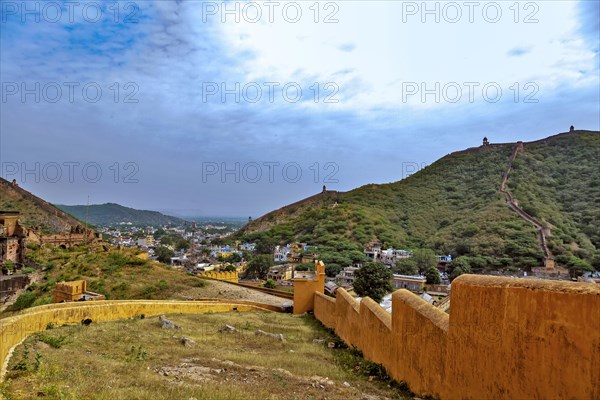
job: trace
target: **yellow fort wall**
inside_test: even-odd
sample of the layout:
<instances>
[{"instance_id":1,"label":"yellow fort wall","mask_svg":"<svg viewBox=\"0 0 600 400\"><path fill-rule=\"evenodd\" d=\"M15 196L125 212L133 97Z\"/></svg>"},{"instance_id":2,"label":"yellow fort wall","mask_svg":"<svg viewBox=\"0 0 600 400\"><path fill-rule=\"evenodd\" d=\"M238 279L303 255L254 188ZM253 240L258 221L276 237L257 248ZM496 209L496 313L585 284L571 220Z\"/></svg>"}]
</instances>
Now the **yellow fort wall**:
<instances>
[{"instance_id":1,"label":"yellow fort wall","mask_svg":"<svg viewBox=\"0 0 600 400\"><path fill-rule=\"evenodd\" d=\"M315 261L315 269L314 273L307 273L305 278L294 277L294 291L293 295L294 305L293 310L294 314L301 314L314 309L314 293L324 293L325 275L325 264L321 261Z\"/></svg>"},{"instance_id":2,"label":"yellow fort wall","mask_svg":"<svg viewBox=\"0 0 600 400\"><path fill-rule=\"evenodd\" d=\"M0 319L0 378L4 375L12 349L33 333L45 330L49 323L57 325L70 324L78 324L85 319L90 319L94 322L110 321L143 315L148 316L163 314L186 314L216 312L243 311L260 311L275 310L270 306L264 306L259 303L230 301L229 303L216 301L162 301L141 300L137 301L104 301L52 304L33 308L15 316Z\"/></svg>"},{"instance_id":3,"label":"yellow fort wall","mask_svg":"<svg viewBox=\"0 0 600 400\"><path fill-rule=\"evenodd\" d=\"M391 315L367 297L359 303L342 289L338 289L335 300L320 293L314 293L314 315L326 326L333 329L348 344L360 348L366 358L383 365L394 380L406 382L417 395L429 395L445 399L553 399L561 398L600 399L600 286L592 284L465 275L453 281L451 296L451 315L444 313L409 291L399 290L393 294Z\"/></svg>"},{"instance_id":4,"label":"yellow fort wall","mask_svg":"<svg viewBox=\"0 0 600 400\"><path fill-rule=\"evenodd\" d=\"M223 271L221 272L209 271L201 274L200 276L204 278L219 280L236 283L240 282L239 281L238 271Z\"/></svg>"}]
</instances>

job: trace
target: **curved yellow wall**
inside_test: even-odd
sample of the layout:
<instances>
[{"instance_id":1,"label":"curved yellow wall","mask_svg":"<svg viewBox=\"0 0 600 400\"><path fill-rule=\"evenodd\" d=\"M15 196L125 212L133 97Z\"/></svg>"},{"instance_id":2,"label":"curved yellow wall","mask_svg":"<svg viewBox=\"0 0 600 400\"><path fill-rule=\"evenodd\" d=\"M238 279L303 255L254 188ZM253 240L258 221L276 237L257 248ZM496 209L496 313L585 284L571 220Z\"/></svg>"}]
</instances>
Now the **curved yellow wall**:
<instances>
[{"instance_id":1,"label":"curved yellow wall","mask_svg":"<svg viewBox=\"0 0 600 400\"><path fill-rule=\"evenodd\" d=\"M163 314L180 314L240 311L274 311L272 306L248 302L232 302L228 303L216 301L162 301L140 300L138 301L103 301L66 303L46 305L29 309L18 315L6 318L0 320L0 363L1 367L0 378L4 375L12 349L33 333L45 330L49 323L57 325L70 324L77 324L88 318L95 322L109 321L129 318L142 315L149 316Z\"/></svg>"}]
</instances>

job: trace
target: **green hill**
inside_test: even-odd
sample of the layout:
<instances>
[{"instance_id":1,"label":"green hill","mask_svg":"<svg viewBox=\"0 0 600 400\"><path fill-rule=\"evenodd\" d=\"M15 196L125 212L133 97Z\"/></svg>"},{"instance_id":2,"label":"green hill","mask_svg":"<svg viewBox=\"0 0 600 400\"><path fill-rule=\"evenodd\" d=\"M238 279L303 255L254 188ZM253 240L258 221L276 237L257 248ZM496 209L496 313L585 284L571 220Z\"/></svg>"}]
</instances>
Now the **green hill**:
<instances>
[{"instance_id":1,"label":"green hill","mask_svg":"<svg viewBox=\"0 0 600 400\"><path fill-rule=\"evenodd\" d=\"M98 205L90 205L88 212L88 220L90 224L97 225L112 225L120 223L129 223L140 226L145 225L182 225L187 222L179 218L166 215L156 211L140 210L126 207L113 203L107 203ZM75 205L71 206L65 205L57 205L55 206L83 221L86 219L86 205Z\"/></svg>"},{"instance_id":2,"label":"green hill","mask_svg":"<svg viewBox=\"0 0 600 400\"><path fill-rule=\"evenodd\" d=\"M474 270L506 268L529 268L543 265L544 253L538 241L536 228L510 208L499 188L516 144L508 143L477 147L451 154L403 180L392 184L367 185L348 192L325 192L265 215L244 227L237 236L252 240L281 243L297 240L319 245L323 260L342 266L362 260L362 247L372 241L380 241L387 247L411 249L429 248L440 254L462 255ZM571 267L576 264L588 268L593 265L600 270L600 167L600 132L578 131L556 135L536 142L526 143L518 153L506 186L522 209L551 230L548 246L559 265Z\"/></svg>"}]
</instances>

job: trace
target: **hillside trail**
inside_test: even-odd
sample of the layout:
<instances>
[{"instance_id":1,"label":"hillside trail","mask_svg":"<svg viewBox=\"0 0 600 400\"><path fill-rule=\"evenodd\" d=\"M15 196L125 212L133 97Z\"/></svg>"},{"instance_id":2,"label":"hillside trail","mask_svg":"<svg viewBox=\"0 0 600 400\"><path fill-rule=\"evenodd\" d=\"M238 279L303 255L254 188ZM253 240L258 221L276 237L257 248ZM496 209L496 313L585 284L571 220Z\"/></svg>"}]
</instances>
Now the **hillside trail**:
<instances>
[{"instance_id":1,"label":"hillside trail","mask_svg":"<svg viewBox=\"0 0 600 400\"><path fill-rule=\"evenodd\" d=\"M522 218L536 227L538 243L544 254L544 266L547 268L554 268L554 258L550 250L547 245L547 236L550 236L550 228L545 227L540 221L530 215L521 208L519 207L518 203L507 189L506 184L513 166L513 163L519 152L524 150L523 142L517 142L514 147L508 165L507 169L504 174L499 190L503 193L509 207L513 210Z\"/></svg>"}]
</instances>

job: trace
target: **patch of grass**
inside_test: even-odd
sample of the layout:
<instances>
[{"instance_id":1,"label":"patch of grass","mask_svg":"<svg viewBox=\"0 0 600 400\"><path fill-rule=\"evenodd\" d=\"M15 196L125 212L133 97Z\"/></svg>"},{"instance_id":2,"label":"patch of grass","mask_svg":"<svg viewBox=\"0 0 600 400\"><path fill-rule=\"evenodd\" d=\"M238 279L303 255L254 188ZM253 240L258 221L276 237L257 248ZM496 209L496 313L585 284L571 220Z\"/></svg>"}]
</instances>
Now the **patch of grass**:
<instances>
[{"instance_id":1,"label":"patch of grass","mask_svg":"<svg viewBox=\"0 0 600 400\"><path fill-rule=\"evenodd\" d=\"M10 371L5 384L0 389L12 400L38 397L40 392L47 398L132 399L205 399L209 400L230 399L321 399L342 400L363 398L366 394L392 399L411 398L409 393L378 378L369 380L378 370L366 362L361 362L360 354L349 349L330 349L325 345L312 343L315 338L336 339L311 316L298 317L287 314L265 313L215 313L200 315L167 315L169 319L182 327L182 331L163 330L156 317L150 317L95 324L85 328L79 325L53 328L52 335L69 337L59 350L37 346L38 340L31 336L14 353L19 354L26 345L40 353L43 360L37 370L30 368L26 371ZM282 333L286 340L282 342L269 337L255 335L256 328L273 333ZM217 332L225 323L236 327L236 332L230 334ZM186 348L179 340L184 335L193 340L195 345ZM12 357L11 367L19 362L18 357ZM358 362L365 367L359 370L354 367Z\"/></svg>"},{"instance_id":2,"label":"patch of grass","mask_svg":"<svg viewBox=\"0 0 600 400\"><path fill-rule=\"evenodd\" d=\"M42 266L43 278L40 283L31 285L30 289L23 293L11 307L7 308L7 314L35 306L52 303L52 292L56 282L83 279L87 281L88 290L103 294L109 299L186 299L192 297L203 297L196 292L207 285L203 280L197 277L161 264L137 258L138 251L134 249L109 250L93 249L87 246L75 246L66 250L51 246L29 246L26 253L28 258Z\"/></svg>"},{"instance_id":3,"label":"patch of grass","mask_svg":"<svg viewBox=\"0 0 600 400\"><path fill-rule=\"evenodd\" d=\"M53 348L58 349L62 347L63 345L67 343L68 337L63 335L55 336L45 335L47 334L41 333L36 333L35 338L39 341L47 344Z\"/></svg>"}]
</instances>

